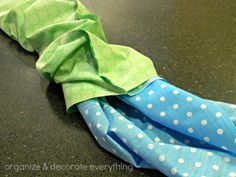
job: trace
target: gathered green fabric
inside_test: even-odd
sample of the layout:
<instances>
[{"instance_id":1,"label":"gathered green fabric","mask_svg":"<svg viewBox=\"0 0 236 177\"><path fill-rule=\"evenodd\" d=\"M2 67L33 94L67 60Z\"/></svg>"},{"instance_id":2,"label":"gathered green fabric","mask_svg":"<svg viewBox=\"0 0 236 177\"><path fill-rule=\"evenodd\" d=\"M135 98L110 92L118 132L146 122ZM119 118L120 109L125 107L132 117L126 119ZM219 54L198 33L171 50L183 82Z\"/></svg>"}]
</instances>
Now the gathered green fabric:
<instances>
[{"instance_id":1,"label":"gathered green fabric","mask_svg":"<svg viewBox=\"0 0 236 177\"><path fill-rule=\"evenodd\" d=\"M117 95L126 94L130 91L151 78L157 75L156 71L150 59L131 48L123 46L108 44L101 25L99 18L95 15L91 13L77 0L5 0L0 2L0 28L11 37L20 43L21 46L28 51L32 52L36 51L40 57L36 63L36 67L42 77L50 81L62 84L63 91L68 112L72 112L75 104L91 98L112 95Z\"/></svg>"}]
</instances>

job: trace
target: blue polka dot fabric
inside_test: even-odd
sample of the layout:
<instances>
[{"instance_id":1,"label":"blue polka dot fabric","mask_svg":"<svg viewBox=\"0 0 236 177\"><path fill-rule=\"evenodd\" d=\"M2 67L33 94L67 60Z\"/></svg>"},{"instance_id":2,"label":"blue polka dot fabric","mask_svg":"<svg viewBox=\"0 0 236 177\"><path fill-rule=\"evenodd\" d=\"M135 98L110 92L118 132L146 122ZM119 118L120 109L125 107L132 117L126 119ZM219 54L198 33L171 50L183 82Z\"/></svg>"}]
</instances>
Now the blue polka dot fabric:
<instances>
[{"instance_id":1,"label":"blue polka dot fabric","mask_svg":"<svg viewBox=\"0 0 236 177\"><path fill-rule=\"evenodd\" d=\"M212 101L201 98L174 86L162 79L157 78L148 81L145 87L130 95L126 95L103 98L91 99L78 104L78 108L99 145L113 154L138 168L142 168L157 169L167 176L200 177L236 177L236 105Z\"/></svg>"}]
</instances>

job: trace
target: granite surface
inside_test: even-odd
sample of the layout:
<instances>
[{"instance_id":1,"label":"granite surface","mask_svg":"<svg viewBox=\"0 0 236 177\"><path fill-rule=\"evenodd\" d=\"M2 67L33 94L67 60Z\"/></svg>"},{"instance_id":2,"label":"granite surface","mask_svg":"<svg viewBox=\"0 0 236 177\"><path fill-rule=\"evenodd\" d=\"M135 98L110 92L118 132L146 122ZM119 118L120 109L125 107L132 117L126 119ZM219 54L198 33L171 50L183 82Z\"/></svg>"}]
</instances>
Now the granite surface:
<instances>
[{"instance_id":1,"label":"granite surface","mask_svg":"<svg viewBox=\"0 0 236 177\"><path fill-rule=\"evenodd\" d=\"M108 39L112 43L130 46L151 58L155 64L158 73L175 85L205 98L228 102L236 104L236 2L225 0L216 1L212 0L181 0L177 1L165 0L151 0L147 1L139 0L81 0L89 9L100 16ZM144 176L148 177L163 176L156 170L125 169L101 170L93 169L88 165L101 166L117 166L121 168L127 164L100 148L91 135L84 121L79 113L68 115L65 110L64 100L60 86L41 79L35 69L35 63L38 56L26 52L14 41L0 31L0 122L0 176L52 176L85 177L96 176L131 177ZM55 165L62 167L66 165L81 165L75 170L69 170L55 169ZM28 165L29 169L24 170L16 169L21 165ZM51 169L42 169L45 164L50 165ZM39 171L35 165L42 167Z\"/></svg>"}]
</instances>

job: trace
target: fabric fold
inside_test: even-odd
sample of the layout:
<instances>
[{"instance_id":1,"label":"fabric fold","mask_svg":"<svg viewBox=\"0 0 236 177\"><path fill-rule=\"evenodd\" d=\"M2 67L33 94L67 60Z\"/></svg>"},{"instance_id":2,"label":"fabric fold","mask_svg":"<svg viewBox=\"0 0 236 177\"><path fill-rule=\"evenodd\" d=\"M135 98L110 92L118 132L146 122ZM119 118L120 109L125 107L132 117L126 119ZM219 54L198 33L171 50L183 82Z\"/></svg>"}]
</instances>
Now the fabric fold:
<instances>
[{"instance_id":1,"label":"fabric fold","mask_svg":"<svg viewBox=\"0 0 236 177\"><path fill-rule=\"evenodd\" d=\"M207 100L194 95L172 85L166 81L161 79L157 79L147 85L141 91L131 95L114 96L100 99L93 99L77 104L78 108L97 142L105 149L122 159L138 168L157 169L168 176L173 176L194 177L198 176L215 177L234 177L236 173L236 128L233 117L236 115L236 105Z\"/></svg>"},{"instance_id":2,"label":"fabric fold","mask_svg":"<svg viewBox=\"0 0 236 177\"><path fill-rule=\"evenodd\" d=\"M0 2L0 28L11 37L19 42L22 47L28 51L36 51L40 56L36 64L37 69L42 77L48 80L53 81L62 85L68 112L79 111L99 145L111 153L138 168L156 169L168 176L198 177L236 177L236 105L204 99L183 90L158 77L151 60L133 49L128 47L108 44L99 19L96 15L92 14L77 0L5 0Z\"/></svg>"},{"instance_id":3,"label":"fabric fold","mask_svg":"<svg viewBox=\"0 0 236 177\"><path fill-rule=\"evenodd\" d=\"M40 56L36 64L36 67L42 77L50 81L62 84L67 110L71 112L76 110L75 104L88 99L102 96L127 94L131 90L135 88L149 79L157 75L156 71L151 60L133 49L128 47L108 44L101 25L99 18L95 15L89 12L78 0L68 0L64 1L60 0L24 0L20 1L16 0L8 0L0 3L0 28L6 33L21 44L22 47L31 52L36 51Z\"/></svg>"}]
</instances>

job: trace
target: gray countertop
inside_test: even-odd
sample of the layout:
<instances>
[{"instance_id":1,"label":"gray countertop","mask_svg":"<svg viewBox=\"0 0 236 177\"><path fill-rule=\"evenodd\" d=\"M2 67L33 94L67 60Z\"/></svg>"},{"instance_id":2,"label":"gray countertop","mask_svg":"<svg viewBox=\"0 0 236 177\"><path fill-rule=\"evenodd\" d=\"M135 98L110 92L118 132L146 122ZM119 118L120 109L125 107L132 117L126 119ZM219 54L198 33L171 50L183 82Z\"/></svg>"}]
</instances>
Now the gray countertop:
<instances>
[{"instance_id":1,"label":"gray countertop","mask_svg":"<svg viewBox=\"0 0 236 177\"><path fill-rule=\"evenodd\" d=\"M100 16L109 42L129 46L134 48L152 59L159 74L175 85L205 98L233 103L236 103L236 2L224 0L215 1L211 0L181 0L177 1L165 0L100 0L96 1L88 0L81 1L93 12ZM83 119L79 113L68 115L65 110L64 100L60 86L41 79L35 69L35 63L38 55L26 52L14 41L1 32L0 37L0 122L0 176L77 176L100 176L127 177L142 176L153 177L162 175L156 170L145 170L133 169L131 173L129 170L63 170L23 170L19 172L15 170L6 170L6 165L33 164L53 164L64 165L68 164L95 165L112 165L125 163L99 147L91 135Z\"/></svg>"}]
</instances>

